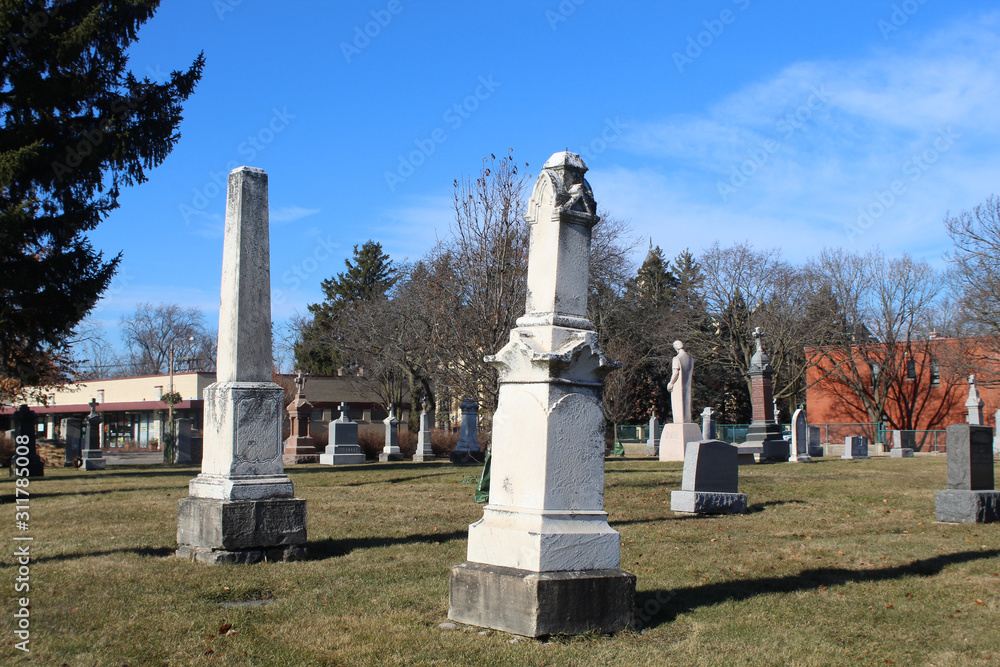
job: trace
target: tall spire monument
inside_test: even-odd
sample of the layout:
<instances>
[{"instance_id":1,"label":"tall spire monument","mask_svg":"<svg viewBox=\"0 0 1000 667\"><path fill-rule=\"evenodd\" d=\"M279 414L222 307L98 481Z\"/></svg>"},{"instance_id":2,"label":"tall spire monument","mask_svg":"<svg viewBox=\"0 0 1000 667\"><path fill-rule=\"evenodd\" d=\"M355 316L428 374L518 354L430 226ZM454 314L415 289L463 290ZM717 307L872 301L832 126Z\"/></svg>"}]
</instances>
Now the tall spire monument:
<instances>
[{"instance_id":1,"label":"tall spire monument","mask_svg":"<svg viewBox=\"0 0 1000 667\"><path fill-rule=\"evenodd\" d=\"M529 636L619 631L629 626L633 616L635 577L621 570L619 534L609 527L603 506L605 431L602 402L603 378L618 365L599 351L597 334L587 316L591 230L599 220L592 191L584 176L587 169L579 155L560 151L547 160L533 190L526 217L531 226L525 315L518 319L507 344L494 356L485 358L500 371L499 403L493 421L491 493L482 519L470 526L467 559L451 570L449 618L462 622Z\"/></svg>"},{"instance_id":2,"label":"tall spire monument","mask_svg":"<svg viewBox=\"0 0 1000 667\"><path fill-rule=\"evenodd\" d=\"M269 255L268 176L260 169L240 166L229 174L223 258L216 382L205 389L203 471L189 483L189 497L178 502L178 556L208 563L249 563L265 560L288 560L302 555L306 534L306 500L294 498L293 483L284 473L282 457L283 388L272 381L272 356Z\"/></svg>"}]
</instances>

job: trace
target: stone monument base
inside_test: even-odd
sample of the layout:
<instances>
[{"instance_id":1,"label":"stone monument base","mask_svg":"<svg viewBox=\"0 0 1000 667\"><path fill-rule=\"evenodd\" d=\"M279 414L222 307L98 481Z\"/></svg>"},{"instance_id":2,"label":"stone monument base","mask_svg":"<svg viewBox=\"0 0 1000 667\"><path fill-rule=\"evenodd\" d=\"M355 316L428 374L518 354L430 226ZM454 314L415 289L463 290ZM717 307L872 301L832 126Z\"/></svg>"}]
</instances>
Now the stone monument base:
<instances>
[{"instance_id":1,"label":"stone monument base","mask_svg":"<svg viewBox=\"0 0 1000 667\"><path fill-rule=\"evenodd\" d=\"M788 457L788 462L799 462L797 463L813 462L812 457L806 453L800 454L793 454Z\"/></svg>"},{"instance_id":2,"label":"stone monument base","mask_svg":"<svg viewBox=\"0 0 1000 667\"><path fill-rule=\"evenodd\" d=\"M176 556L208 563L247 564L264 560L291 560L302 557L306 551L300 546L306 542L306 501L298 498L277 498L258 500L223 500L194 497L179 500L177 540L179 545Z\"/></svg>"},{"instance_id":3,"label":"stone monument base","mask_svg":"<svg viewBox=\"0 0 1000 667\"><path fill-rule=\"evenodd\" d=\"M702 430L697 424L691 423L678 424L670 423L663 426L659 441L659 460L663 462L674 461L684 462L686 447L687 442L696 442L702 439Z\"/></svg>"},{"instance_id":4,"label":"stone monument base","mask_svg":"<svg viewBox=\"0 0 1000 667\"><path fill-rule=\"evenodd\" d=\"M759 458L759 462L787 462L790 455L790 442L783 440L766 440L760 443L762 450Z\"/></svg>"},{"instance_id":5,"label":"stone monument base","mask_svg":"<svg viewBox=\"0 0 1000 667\"><path fill-rule=\"evenodd\" d=\"M692 491L677 490L671 492L671 511L675 512L701 514L719 514L742 513L747 509L747 494L737 493Z\"/></svg>"},{"instance_id":6,"label":"stone monument base","mask_svg":"<svg viewBox=\"0 0 1000 667\"><path fill-rule=\"evenodd\" d=\"M956 523L985 523L1000 522L1000 491L990 490L960 490L951 489L937 491L935 498L936 519L943 522Z\"/></svg>"},{"instance_id":7,"label":"stone monument base","mask_svg":"<svg viewBox=\"0 0 1000 667\"><path fill-rule=\"evenodd\" d=\"M80 467L85 470L106 470L107 461L102 456L92 457L88 456L89 451L85 450L81 458L82 463Z\"/></svg>"},{"instance_id":8,"label":"stone monument base","mask_svg":"<svg viewBox=\"0 0 1000 667\"><path fill-rule=\"evenodd\" d=\"M914 450L909 448L894 448L890 450L889 454L891 458L907 458L914 457Z\"/></svg>"},{"instance_id":9,"label":"stone monument base","mask_svg":"<svg viewBox=\"0 0 1000 667\"><path fill-rule=\"evenodd\" d=\"M413 462L420 462L433 461L437 459L432 450L421 452L418 450L413 457Z\"/></svg>"},{"instance_id":10,"label":"stone monument base","mask_svg":"<svg viewBox=\"0 0 1000 667\"><path fill-rule=\"evenodd\" d=\"M746 443L737 445L738 465L752 465L756 464L756 457L762 456L763 448L760 444L744 444Z\"/></svg>"},{"instance_id":11,"label":"stone monument base","mask_svg":"<svg viewBox=\"0 0 1000 667\"><path fill-rule=\"evenodd\" d=\"M530 637L538 637L559 634L580 634L590 631L608 633L626 630L633 622L636 577L619 569L574 571L538 572L466 561L451 568L449 618L459 622Z\"/></svg>"},{"instance_id":12,"label":"stone monument base","mask_svg":"<svg viewBox=\"0 0 1000 667\"><path fill-rule=\"evenodd\" d=\"M395 462L404 461L404 455L400 452L396 452L388 453L384 452L380 452L378 461L383 462Z\"/></svg>"},{"instance_id":13,"label":"stone monument base","mask_svg":"<svg viewBox=\"0 0 1000 667\"><path fill-rule=\"evenodd\" d=\"M853 455L848 452L839 457L844 460L866 460L871 458L866 455Z\"/></svg>"},{"instance_id":14,"label":"stone monument base","mask_svg":"<svg viewBox=\"0 0 1000 667\"><path fill-rule=\"evenodd\" d=\"M310 463L318 463L320 456L315 447L312 438L306 438L291 436L286 441L283 449L282 460L284 466Z\"/></svg>"},{"instance_id":15,"label":"stone monument base","mask_svg":"<svg viewBox=\"0 0 1000 667\"><path fill-rule=\"evenodd\" d=\"M477 451L473 452L467 451L452 451L449 456L451 463L463 465L468 464L477 464L482 465L485 461L485 452Z\"/></svg>"},{"instance_id":16,"label":"stone monument base","mask_svg":"<svg viewBox=\"0 0 1000 667\"><path fill-rule=\"evenodd\" d=\"M325 465L353 465L365 463L366 458L359 446L355 445L338 445L340 446L328 447L326 452L319 455L319 463Z\"/></svg>"}]
</instances>

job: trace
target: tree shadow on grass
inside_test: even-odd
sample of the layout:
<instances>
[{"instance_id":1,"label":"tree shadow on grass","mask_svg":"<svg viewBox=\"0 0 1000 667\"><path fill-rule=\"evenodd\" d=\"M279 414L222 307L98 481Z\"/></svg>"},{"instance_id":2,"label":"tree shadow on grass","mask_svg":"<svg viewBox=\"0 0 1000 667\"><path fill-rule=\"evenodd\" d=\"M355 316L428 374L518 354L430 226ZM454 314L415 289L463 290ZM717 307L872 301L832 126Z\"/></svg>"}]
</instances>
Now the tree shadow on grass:
<instances>
[{"instance_id":1,"label":"tree shadow on grass","mask_svg":"<svg viewBox=\"0 0 1000 667\"><path fill-rule=\"evenodd\" d=\"M766 594L783 593L818 589L821 585L830 587L852 583L885 581L911 576L936 576L947 566L1000 556L1000 550L984 551L966 551L915 560L907 564L877 569L820 568L806 570L794 575L722 582L683 588L642 592L636 595L637 611L635 629L651 628L671 622L679 615L696 609L729 601L740 601Z\"/></svg>"},{"instance_id":2,"label":"tree shadow on grass","mask_svg":"<svg viewBox=\"0 0 1000 667\"><path fill-rule=\"evenodd\" d=\"M154 490L149 487L117 487L92 490L71 490L63 492L41 493L32 493L30 498L63 497L102 495L117 493L148 492ZM13 502L13 495L11 496L0 496L0 504L8 501ZM170 487L163 487L167 489Z\"/></svg>"},{"instance_id":3,"label":"tree shadow on grass","mask_svg":"<svg viewBox=\"0 0 1000 667\"><path fill-rule=\"evenodd\" d=\"M609 520L608 522L612 527L663 522L678 521L701 520L711 520L715 518L721 518L728 515L719 514L715 515L679 514L680 515L624 520Z\"/></svg>"},{"instance_id":4,"label":"tree shadow on grass","mask_svg":"<svg viewBox=\"0 0 1000 667\"><path fill-rule=\"evenodd\" d=\"M403 482L407 482L425 478L443 476L451 473L447 471L443 472L421 475L417 475L410 477L401 477L389 479L377 479L366 481L340 484L334 485L344 487L354 487L373 484L395 484Z\"/></svg>"},{"instance_id":5,"label":"tree shadow on grass","mask_svg":"<svg viewBox=\"0 0 1000 667\"><path fill-rule=\"evenodd\" d=\"M330 466L332 465L314 464L297 465L285 469L286 473L291 472L298 474L320 473L325 472L348 471L356 472L361 470L398 471L415 471L430 468L446 468L451 471L456 472L462 468L471 466L452 466L447 459L440 459L436 461L420 462L405 461L395 462L381 462L374 460L369 460L364 463L358 464Z\"/></svg>"},{"instance_id":6,"label":"tree shadow on grass","mask_svg":"<svg viewBox=\"0 0 1000 667\"><path fill-rule=\"evenodd\" d=\"M465 539L468 535L468 530L464 529L447 533L416 534L402 537L371 537L367 538L327 539L309 542L305 545L308 551L307 560L324 560L344 556L356 550L376 548L405 544L429 544L442 543L458 539Z\"/></svg>"}]
</instances>

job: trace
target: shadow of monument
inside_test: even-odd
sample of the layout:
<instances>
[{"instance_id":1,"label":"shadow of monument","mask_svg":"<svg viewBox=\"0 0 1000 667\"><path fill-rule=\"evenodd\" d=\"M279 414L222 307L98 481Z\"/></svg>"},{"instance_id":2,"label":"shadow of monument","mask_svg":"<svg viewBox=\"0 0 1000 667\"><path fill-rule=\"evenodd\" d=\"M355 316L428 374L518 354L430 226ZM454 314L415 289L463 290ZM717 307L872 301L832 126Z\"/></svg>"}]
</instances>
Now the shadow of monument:
<instances>
[{"instance_id":1,"label":"shadow of monument","mask_svg":"<svg viewBox=\"0 0 1000 667\"><path fill-rule=\"evenodd\" d=\"M763 511L768 507L779 506L789 504L806 504L806 501L793 499L791 500L779 500L753 504L748 507L745 513L750 514L758 513Z\"/></svg>"},{"instance_id":2,"label":"shadow of monument","mask_svg":"<svg viewBox=\"0 0 1000 667\"><path fill-rule=\"evenodd\" d=\"M169 547L150 547L110 549L83 553L64 553L36 558L32 558L31 563L57 562L82 558L98 557L119 554L135 554L141 557L162 558L173 555L177 547L176 545ZM11 563L3 562L0 566L0 570L18 566L16 562Z\"/></svg>"},{"instance_id":3,"label":"shadow of monument","mask_svg":"<svg viewBox=\"0 0 1000 667\"><path fill-rule=\"evenodd\" d=\"M389 479L378 479L366 481L340 484L334 485L342 487L355 487L374 484L395 484L433 477L437 477L445 475L452 474L452 471L446 471L444 472L412 476L410 477L401 477Z\"/></svg>"},{"instance_id":4,"label":"shadow of monument","mask_svg":"<svg viewBox=\"0 0 1000 667\"><path fill-rule=\"evenodd\" d=\"M928 577L938 574L947 566L1000 556L1000 549L985 551L966 551L913 561L908 564L868 570L840 568L821 568L805 570L795 575L723 582L683 588L641 592L636 595L637 612L635 629L651 628L671 622L679 615L696 609L729 601L741 601L761 595L818 589L821 585L829 587L850 583L875 582L914 576Z\"/></svg>"},{"instance_id":5,"label":"shadow of monument","mask_svg":"<svg viewBox=\"0 0 1000 667\"><path fill-rule=\"evenodd\" d=\"M447 533L416 534L400 537L378 537L360 538L311 540L304 545L308 551L307 560L324 560L344 556L356 550L376 548L405 544L429 544L442 543L458 539L465 539L468 535L468 528Z\"/></svg>"}]
</instances>

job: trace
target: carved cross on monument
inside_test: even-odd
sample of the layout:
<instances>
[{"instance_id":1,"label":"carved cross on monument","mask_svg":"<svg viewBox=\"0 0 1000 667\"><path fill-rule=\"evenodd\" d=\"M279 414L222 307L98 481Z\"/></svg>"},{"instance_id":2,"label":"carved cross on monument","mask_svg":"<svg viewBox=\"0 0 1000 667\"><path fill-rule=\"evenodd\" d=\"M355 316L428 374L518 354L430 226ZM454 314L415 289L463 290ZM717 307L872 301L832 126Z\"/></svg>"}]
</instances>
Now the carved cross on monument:
<instances>
[{"instance_id":1,"label":"carved cross on monument","mask_svg":"<svg viewBox=\"0 0 1000 667\"><path fill-rule=\"evenodd\" d=\"M91 402L87 405L89 405L91 409L91 415L96 415L96 408L99 404L96 399L97 398L92 398Z\"/></svg>"},{"instance_id":2,"label":"carved cross on monument","mask_svg":"<svg viewBox=\"0 0 1000 667\"><path fill-rule=\"evenodd\" d=\"M307 380L307 377L303 375L302 371L298 370L294 383L296 386L296 395L300 396L304 395L304 386Z\"/></svg>"}]
</instances>

